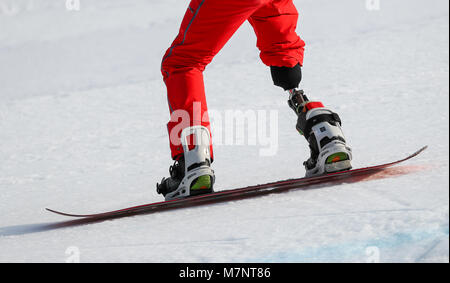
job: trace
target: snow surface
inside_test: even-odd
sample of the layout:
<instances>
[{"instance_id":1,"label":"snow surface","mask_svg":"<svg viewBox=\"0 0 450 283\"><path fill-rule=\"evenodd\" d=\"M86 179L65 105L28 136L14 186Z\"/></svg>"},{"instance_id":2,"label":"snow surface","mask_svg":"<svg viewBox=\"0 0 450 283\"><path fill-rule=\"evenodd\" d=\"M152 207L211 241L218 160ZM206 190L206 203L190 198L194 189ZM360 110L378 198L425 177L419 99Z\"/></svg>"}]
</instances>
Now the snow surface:
<instances>
[{"instance_id":1,"label":"snow surface","mask_svg":"<svg viewBox=\"0 0 450 283\"><path fill-rule=\"evenodd\" d=\"M311 97L322 101L341 114L346 135L354 151L354 167L360 167L399 159L425 145L430 145L428 150L401 168L414 171L406 175L307 191L295 191L239 201L80 225L57 224L70 219L46 212L45 207L77 213L94 213L162 200L155 190L155 183L166 175L170 161L166 129L168 112L164 86L159 70L161 58L175 36L189 1L178 0L80 0L80 11L68 11L63 0L0 0L0 262L182 262L449 262L449 4L448 0L382 0L378 1L352 0L294 0L301 14L298 30L307 44L302 86ZM295 117L286 104L287 95L272 85L268 69L259 60L255 37L249 24L245 23L207 69L205 76L209 108L218 113L238 109L277 113L276 154L261 156L266 144L216 146L214 167L217 177L217 190L303 176L301 163L308 155L307 143L294 131Z\"/></svg>"}]
</instances>

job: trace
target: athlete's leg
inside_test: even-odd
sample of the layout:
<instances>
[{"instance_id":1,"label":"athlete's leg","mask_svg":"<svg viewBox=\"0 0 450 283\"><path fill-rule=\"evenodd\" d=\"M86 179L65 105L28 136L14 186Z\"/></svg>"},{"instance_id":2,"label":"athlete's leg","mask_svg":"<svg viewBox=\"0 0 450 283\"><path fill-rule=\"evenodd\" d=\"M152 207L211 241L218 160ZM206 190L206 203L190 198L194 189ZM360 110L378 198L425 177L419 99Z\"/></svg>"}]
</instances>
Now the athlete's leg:
<instances>
[{"instance_id":1,"label":"athlete's leg","mask_svg":"<svg viewBox=\"0 0 450 283\"><path fill-rule=\"evenodd\" d=\"M301 80L301 68L303 61L304 43L296 33L298 13L291 0L273 0L272 2L262 7L253 14L249 20L253 27L258 38L258 46L261 51L261 60L270 67L274 84L290 91L289 105L295 112L298 117L296 128L304 136L309 144L311 151L311 157L304 164L307 176L317 175L350 169L352 156L351 150L347 145L341 127L341 121L338 115L327 108L320 102L309 101L301 90L296 90Z\"/></svg>"},{"instance_id":2,"label":"athlete's leg","mask_svg":"<svg viewBox=\"0 0 450 283\"><path fill-rule=\"evenodd\" d=\"M271 67L271 73L275 85L282 87L286 90L297 88L301 80L301 67L303 63L303 57L305 42L297 35L296 30L298 18L298 13L296 8L291 0L273 0L259 9L250 17L249 21L253 27L257 37L257 45L261 52L260 57L265 64Z\"/></svg>"},{"instance_id":3,"label":"athlete's leg","mask_svg":"<svg viewBox=\"0 0 450 283\"><path fill-rule=\"evenodd\" d=\"M192 125L203 125L209 129L209 123L207 115L207 107L202 73L206 67L234 33L253 13L271 0L192 0L185 15L178 35L172 45L167 51L163 59L161 69L167 89L168 102L171 113L171 119L168 124L172 157L175 158L183 152L179 139L181 130ZM181 122L184 113L189 113L189 121Z\"/></svg>"}]
</instances>

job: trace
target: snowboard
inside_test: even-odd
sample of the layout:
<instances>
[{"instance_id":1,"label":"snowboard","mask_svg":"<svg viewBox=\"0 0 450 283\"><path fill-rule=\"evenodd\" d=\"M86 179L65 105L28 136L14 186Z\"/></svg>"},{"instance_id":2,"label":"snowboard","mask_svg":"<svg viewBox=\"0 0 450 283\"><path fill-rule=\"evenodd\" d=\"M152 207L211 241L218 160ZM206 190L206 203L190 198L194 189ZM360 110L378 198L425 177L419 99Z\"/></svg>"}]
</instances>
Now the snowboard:
<instances>
[{"instance_id":1,"label":"snowboard","mask_svg":"<svg viewBox=\"0 0 450 283\"><path fill-rule=\"evenodd\" d=\"M392 162L368 167L337 172L319 176L284 180L270 183L256 185L234 189L224 190L202 195L185 198L140 205L106 212L91 214L75 214L67 213L47 208L48 211L65 216L89 219L97 220L98 219L105 219L152 213L185 207L189 207L242 199L276 193L285 192L291 190L304 190L325 187L347 183L352 183L370 179L370 177L398 164L402 163L422 153L428 147L426 146L405 158Z\"/></svg>"}]
</instances>

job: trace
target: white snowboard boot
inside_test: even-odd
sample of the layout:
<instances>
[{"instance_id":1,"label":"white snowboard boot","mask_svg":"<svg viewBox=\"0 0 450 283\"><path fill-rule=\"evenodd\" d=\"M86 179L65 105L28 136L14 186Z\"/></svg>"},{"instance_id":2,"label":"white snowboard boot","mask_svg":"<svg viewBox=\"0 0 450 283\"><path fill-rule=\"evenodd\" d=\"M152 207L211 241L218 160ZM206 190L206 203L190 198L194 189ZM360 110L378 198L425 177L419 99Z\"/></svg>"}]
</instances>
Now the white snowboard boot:
<instances>
[{"instance_id":1,"label":"white snowboard boot","mask_svg":"<svg viewBox=\"0 0 450 283\"><path fill-rule=\"evenodd\" d=\"M289 90L290 95L289 106L294 110L298 117L296 128L305 137L309 144L311 156L304 164L306 171L306 177L308 177L342 171L351 169L352 152L350 147L346 144L346 140L341 128L341 120L338 115L327 108L320 102L312 102L305 96L303 90Z\"/></svg>"},{"instance_id":2,"label":"white snowboard boot","mask_svg":"<svg viewBox=\"0 0 450 283\"><path fill-rule=\"evenodd\" d=\"M210 151L210 134L207 128L202 126L193 126L183 130L181 134L181 142L183 147L184 155L179 158L169 170L170 174L170 178L163 178L160 184L157 184L157 192L164 195L166 201L178 198L183 198L213 192L213 186L215 179L214 171L210 167L212 161ZM190 139L193 143L189 144Z\"/></svg>"}]
</instances>

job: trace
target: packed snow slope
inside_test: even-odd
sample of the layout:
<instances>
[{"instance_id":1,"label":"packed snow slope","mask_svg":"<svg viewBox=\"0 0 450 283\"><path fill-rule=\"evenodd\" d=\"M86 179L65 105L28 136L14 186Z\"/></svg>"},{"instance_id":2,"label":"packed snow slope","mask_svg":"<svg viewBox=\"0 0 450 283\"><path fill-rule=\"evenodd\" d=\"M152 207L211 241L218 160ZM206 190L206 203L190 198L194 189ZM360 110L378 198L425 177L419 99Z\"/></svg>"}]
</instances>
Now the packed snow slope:
<instances>
[{"instance_id":1,"label":"packed snow slope","mask_svg":"<svg viewBox=\"0 0 450 283\"><path fill-rule=\"evenodd\" d=\"M77 213L94 213L162 200L155 190L155 183L168 174L170 160L166 126L168 112L164 86L159 69L162 56L176 35L182 17L188 6L188 0L81 0L79 9L68 9L63 0L0 0L0 262L273 262L449 262L449 2L445 0L339 0L294 0L300 12L298 31L307 43L302 86L311 98L320 100L340 114L345 134L354 151L354 168L400 159L424 145L430 145L428 150L401 168L415 172L395 177L305 191L295 191L239 201L73 226L53 225L69 219L44 211L46 207ZM286 104L287 94L272 85L269 69L260 62L254 34L250 25L246 22L206 70L205 77L209 107L217 118L213 124L216 138L225 132L225 114L236 112L265 114L266 135L272 138L229 142L216 140L214 169L217 177L216 189L220 190L303 176L302 163L309 155L306 142L295 130L296 117ZM236 129L247 129L249 138L252 127L237 123Z\"/></svg>"}]
</instances>

